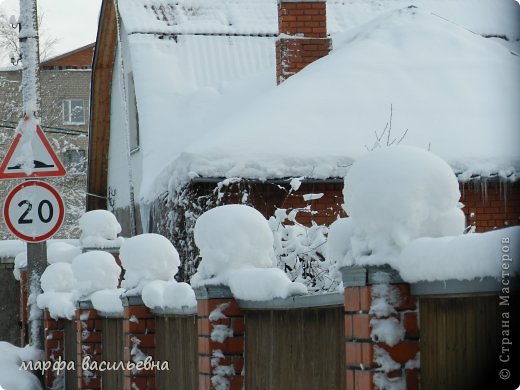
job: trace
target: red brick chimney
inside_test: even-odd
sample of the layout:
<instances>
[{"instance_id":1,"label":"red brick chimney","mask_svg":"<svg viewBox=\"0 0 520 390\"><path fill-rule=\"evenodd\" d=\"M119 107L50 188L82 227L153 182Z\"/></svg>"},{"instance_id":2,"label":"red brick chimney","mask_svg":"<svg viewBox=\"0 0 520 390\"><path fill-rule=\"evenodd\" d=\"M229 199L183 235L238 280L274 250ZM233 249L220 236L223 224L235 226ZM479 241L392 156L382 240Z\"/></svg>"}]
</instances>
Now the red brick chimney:
<instances>
[{"instance_id":1,"label":"red brick chimney","mask_svg":"<svg viewBox=\"0 0 520 390\"><path fill-rule=\"evenodd\" d=\"M309 64L318 59L328 54L331 49L331 39L327 38L326 15L326 0L278 0L278 12L279 32L280 36L276 44L277 74L277 84L279 84L302 69Z\"/></svg>"}]
</instances>

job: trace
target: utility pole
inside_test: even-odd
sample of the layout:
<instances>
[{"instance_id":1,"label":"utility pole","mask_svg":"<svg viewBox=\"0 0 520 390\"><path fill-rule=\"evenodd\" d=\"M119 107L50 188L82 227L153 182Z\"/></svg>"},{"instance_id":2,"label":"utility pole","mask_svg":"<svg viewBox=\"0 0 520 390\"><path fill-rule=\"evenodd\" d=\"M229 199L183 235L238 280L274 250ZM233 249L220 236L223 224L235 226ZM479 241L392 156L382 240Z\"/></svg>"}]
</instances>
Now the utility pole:
<instances>
[{"instance_id":1,"label":"utility pole","mask_svg":"<svg viewBox=\"0 0 520 390\"><path fill-rule=\"evenodd\" d=\"M24 116L37 118L40 113L39 43L38 29L37 6L36 0L20 0L19 34L20 50L22 62L22 84L23 112ZM33 346L43 349L43 321L40 310L36 307L36 296L41 292L40 278L47 265L46 241L35 243L27 242L27 266L29 301L30 341Z\"/></svg>"}]
</instances>

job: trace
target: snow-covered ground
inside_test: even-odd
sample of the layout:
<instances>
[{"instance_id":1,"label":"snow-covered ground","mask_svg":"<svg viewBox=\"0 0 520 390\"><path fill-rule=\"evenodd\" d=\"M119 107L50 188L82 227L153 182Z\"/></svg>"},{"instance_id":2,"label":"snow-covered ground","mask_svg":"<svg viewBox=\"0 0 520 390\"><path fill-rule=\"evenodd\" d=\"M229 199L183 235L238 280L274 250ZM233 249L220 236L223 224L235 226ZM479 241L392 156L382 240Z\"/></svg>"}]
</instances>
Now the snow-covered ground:
<instances>
[{"instance_id":1,"label":"snow-covered ground","mask_svg":"<svg viewBox=\"0 0 520 390\"><path fill-rule=\"evenodd\" d=\"M30 347L20 348L3 341L0 341L0 388L7 390L41 390L42 387L37 377L30 372L21 368L22 361L23 362L42 360L43 351Z\"/></svg>"}]
</instances>

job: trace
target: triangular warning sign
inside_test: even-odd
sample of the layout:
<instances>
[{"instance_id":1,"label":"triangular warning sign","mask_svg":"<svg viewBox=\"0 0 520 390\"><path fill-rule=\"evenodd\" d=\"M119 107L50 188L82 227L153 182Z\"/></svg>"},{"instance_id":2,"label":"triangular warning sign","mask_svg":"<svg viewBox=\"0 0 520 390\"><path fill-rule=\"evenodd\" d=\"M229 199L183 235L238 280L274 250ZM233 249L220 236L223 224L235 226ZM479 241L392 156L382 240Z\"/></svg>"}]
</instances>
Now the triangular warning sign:
<instances>
[{"instance_id":1,"label":"triangular warning sign","mask_svg":"<svg viewBox=\"0 0 520 390\"><path fill-rule=\"evenodd\" d=\"M26 178L37 177L52 177L65 176L66 172L65 168L53 149L37 121L27 116L20 125L19 130L5 157L0 166L0 179Z\"/></svg>"}]
</instances>

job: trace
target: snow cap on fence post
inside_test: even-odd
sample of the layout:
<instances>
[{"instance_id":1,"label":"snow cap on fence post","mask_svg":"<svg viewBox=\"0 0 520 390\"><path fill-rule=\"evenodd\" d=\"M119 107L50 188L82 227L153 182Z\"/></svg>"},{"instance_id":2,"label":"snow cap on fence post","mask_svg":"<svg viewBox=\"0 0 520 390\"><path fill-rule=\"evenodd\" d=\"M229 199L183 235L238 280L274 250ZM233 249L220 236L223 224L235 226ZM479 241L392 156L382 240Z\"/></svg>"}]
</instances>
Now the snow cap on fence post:
<instances>
[{"instance_id":1,"label":"snow cap on fence post","mask_svg":"<svg viewBox=\"0 0 520 390\"><path fill-rule=\"evenodd\" d=\"M276 298L285 298L292 295L299 295L308 293L306 287L300 283L293 283L282 270L275 267L274 258L273 235L268 222L260 212L249 206L236 204L216 207L201 215L196 223L194 232L196 244L199 248L202 260L196 273L192 278L193 287L208 285L228 285L236 299L261 301Z\"/></svg>"},{"instance_id":2,"label":"snow cap on fence post","mask_svg":"<svg viewBox=\"0 0 520 390\"><path fill-rule=\"evenodd\" d=\"M460 193L457 179L450 166L443 160L431 152L415 147L398 145L379 149L370 152L355 161L345 177L344 196L344 208L349 216L331 225L329 233L332 239L329 245L329 252L340 265L347 265L367 263L372 264L384 264L393 258L411 241L423 236L434 237L462 234L465 227L465 217L459 202Z\"/></svg>"},{"instance_id":3,"label":"snow cap on fence post","mask_svg":"<svg viewBox=\"0 0 520 390\"><path fill-rule=\"evenodd\" d=\"M85 213L79 218L79 225L82 232L81 235L80 240L83 247L106 248L119 247L121 243L121 239L116 236L121 232L121 226L114 215L109 210L93 210Z\"/></svg>"}]
</instances>

